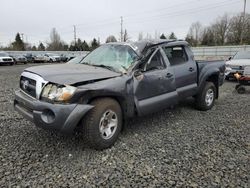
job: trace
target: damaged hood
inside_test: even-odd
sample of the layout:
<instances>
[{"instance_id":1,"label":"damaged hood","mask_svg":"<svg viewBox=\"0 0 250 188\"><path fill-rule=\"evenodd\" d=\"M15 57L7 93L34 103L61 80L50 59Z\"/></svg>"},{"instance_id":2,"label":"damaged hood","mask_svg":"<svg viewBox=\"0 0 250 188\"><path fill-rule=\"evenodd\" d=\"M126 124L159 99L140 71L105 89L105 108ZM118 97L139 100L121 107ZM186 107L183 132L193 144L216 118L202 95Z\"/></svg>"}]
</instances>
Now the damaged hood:
<instances>
[{"instance_id":1,"label":"damaged hood","mask_svg":"<svg viewBox=\"0 0 250 188\"><path fill-rule=\"evenodd\" d=\"M25 69L25 71L29 72L34 73L40 76L45 80L51 82L59 84L62 84L71 85L83 82L101 80L119 76L122 74L120 73L114 72L104 68L91 66L82 64L74 64L66 63L68 64L52 65L36 66Z\"/></svg>"}]
</instances>

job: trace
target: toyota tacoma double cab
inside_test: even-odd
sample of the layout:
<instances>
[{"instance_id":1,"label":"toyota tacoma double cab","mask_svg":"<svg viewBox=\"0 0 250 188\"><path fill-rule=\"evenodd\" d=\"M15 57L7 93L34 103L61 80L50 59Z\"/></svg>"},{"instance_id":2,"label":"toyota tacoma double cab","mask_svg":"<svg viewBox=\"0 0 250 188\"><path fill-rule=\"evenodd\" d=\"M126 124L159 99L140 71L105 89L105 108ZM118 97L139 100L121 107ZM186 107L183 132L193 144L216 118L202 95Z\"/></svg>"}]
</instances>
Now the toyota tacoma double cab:
<instances>
[{"instance_id":1,"label":"toyota tacoma double cab","mask_svg":"<svg viewBox=\"0 0 250 188\"><path fill-rule=\"evenodd\" d=\"M20 90L15 92L14 106L17 111L40 128L55 130L65 133L70 133L77 129L81 128L84 136L90 146L96 149L104 149L112 146L117 139L125 120L137 116L141 116L175 105L184 98L190 97L194 97L197 109L205 111L211 109L219 95L219 86L223 85L225 66L224 62L195 62L193 54L188 43L184 41L176 40L161 40L157 41L142 41L131 43L109 43L101 46L77 61L72 61L68 63L59 65L54 65L36 66L25 69L20 78Z\"/></svg>"}]
</instances>

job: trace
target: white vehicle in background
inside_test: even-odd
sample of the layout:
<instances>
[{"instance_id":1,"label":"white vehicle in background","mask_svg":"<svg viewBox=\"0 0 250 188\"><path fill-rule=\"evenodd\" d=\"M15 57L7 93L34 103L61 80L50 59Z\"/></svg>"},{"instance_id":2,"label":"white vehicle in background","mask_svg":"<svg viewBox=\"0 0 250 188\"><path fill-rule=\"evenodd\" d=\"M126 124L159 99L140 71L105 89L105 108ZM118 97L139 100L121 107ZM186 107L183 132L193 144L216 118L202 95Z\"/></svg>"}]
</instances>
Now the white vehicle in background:
<instances>
[{"instance_id":1,"label":"white vehicle in background","mask_svg":"<svg viewBox=\"0 0 250 188\"><path fill-rule=\"evenodd\" d=\"M244 69L246 66L250 66L250 51L238 51L234 56L229 58L229 61L226 62L226 69L225 73L226 77L227 80L231 78L234 78L234 74L237 73L239 73L241 76L243 73Z\"/></svg>"},{"instance_id":2,"label":"white vehicle in background","mask_svg":"<svg viewBox=\"0 0 250 188\"><path fill-rule=\"evenodd\" d=\"M11 57L5 52L0 52L0 65L3 64L5 64L14 65L14 61L12 57Z\"/></svg>"},{"instance_id":3,"label":"white vehicle in background","mask_svg":"<svg viewBox=\"0 0 250 188\"><path fill-rule=\"evenodd\" d=\"M44 63L49 62L50 59L46 56L42 54L37 54L39 55L35 55L34 58L34 62L37 63Z\"/></svg>"},{"instance_id":4,"label":"white vehicle in background","mask_svg":"<svg viewBox=\"0 0 250 188\"><path fill-rule=\"evenodd\" d=\"M50 53L46 53L44 56L48 58L48 62L60 62L61 60L61 56L56 54Z\"/></svg>"}]
</instances>

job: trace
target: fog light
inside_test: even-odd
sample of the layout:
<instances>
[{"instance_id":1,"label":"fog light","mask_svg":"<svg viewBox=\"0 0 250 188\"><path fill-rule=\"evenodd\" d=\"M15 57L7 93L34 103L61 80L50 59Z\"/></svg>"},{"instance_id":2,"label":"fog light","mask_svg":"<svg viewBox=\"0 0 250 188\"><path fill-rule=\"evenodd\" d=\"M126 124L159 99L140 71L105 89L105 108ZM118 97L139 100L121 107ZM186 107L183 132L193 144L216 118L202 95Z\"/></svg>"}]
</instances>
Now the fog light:
<instances>
[{"instance_id":1,"label":"fog light","mask_svg":"<svg viewBox=\"0 0 250 188\"><path fill-rule=\"evenodd\" d=\"M44 122L49 124L54 122L55 118L55 115L53 111L48 109L47 109L43 111L41 117L41 118Z\"/></svg>"}]
</instances>

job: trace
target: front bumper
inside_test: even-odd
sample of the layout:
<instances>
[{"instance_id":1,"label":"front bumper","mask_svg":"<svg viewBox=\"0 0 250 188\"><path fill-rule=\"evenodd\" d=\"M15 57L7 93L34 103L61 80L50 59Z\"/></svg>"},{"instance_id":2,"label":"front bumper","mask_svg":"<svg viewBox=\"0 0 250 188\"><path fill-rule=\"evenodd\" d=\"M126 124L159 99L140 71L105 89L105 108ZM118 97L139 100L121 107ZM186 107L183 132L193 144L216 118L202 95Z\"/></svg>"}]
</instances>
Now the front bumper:
<instances>
[{"instance_id":1,"label":"front bumper","mask_svg":"<svg viewBox=\"0 0 250 188\"><path fill-rule=\"evenodd\" d=\"M15 92L14 108L22 115L27 119L35 123L35 125L44 129L53 130L59 131L63 133L72 133L75 128L84 115L91 109L94 107L87 104L53 104L41 101L33 98L27 95L20 90Z\"/></svg>"},{"instance_id":2,"label":"front bumper","mask_svg":"<svg viewBox=\"0 0 250 188\"><path fill-rule=\"evenodd\" d=\"M15 62L11 61L0 61L0 65L3 64L13 64Z\"/></svg>"}]
</instances>

